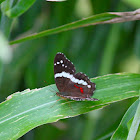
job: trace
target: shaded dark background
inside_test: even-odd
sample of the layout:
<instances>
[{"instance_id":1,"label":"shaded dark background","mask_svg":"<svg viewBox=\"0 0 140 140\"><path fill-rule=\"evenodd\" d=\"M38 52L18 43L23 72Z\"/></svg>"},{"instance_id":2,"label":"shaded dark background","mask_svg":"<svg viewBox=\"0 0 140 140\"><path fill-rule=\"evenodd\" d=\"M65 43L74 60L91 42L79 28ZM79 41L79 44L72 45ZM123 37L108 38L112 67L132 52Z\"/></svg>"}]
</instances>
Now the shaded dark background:
<instances>
[{"instance_id":1,"label":"shaded dark background","mask_svg":"<svg viewBox=\"0 0 140 140\"><path fill-rule=\"evenodd\" d=\"M68 31L45 37L29 41L19 44L10 47L13 47L14 53L11 63L5 66L4 73L0 89L0 101L4 101L7 96L15 92L24 90L28 88L32 89L46 86L54 83L53 62L56 52L63 52L75 65L77 72L81 71L87 74L91 78L106 74L124 72L128 72L139 73L140 46L139 48L140 40L140 21L134 21L130 22L114 24L91 26ZM25 13L14 21L10 38L12 40L16 38L25 36L29 34L60 26L92 15L110 11L119 12L132 11L138 8L140 5L133 0L69 0L65 2L54 2L38 1ZM127 108L133 103L134 99L127 99L127 100L115 103L101 110L94 111L87 114L81 115L76 117L58 121L58 122L37 127L23 136L20 140L72 140L109 139L118 125ZM43 82L47 80L47 84Z\"/></svg>"}]
</instances>

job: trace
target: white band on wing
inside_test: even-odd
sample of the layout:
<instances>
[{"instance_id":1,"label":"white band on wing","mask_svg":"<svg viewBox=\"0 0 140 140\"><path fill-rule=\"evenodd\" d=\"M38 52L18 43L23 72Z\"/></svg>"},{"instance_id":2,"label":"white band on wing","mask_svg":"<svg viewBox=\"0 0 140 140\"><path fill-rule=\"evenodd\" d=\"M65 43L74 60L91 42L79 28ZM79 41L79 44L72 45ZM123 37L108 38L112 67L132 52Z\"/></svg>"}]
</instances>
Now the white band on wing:
<instances>
[{"instance_id":1,"label":"white band on wing","mask_svg":"<svg viewBox=\"0 0 140 140\"><path fill-rule=\"evenodd\" d=\"M91 85L88 85L88 83L86 81L77 79L75 77L74 78L72 74L68 73L67 73L63 71L64 72L58 73L57 72L54 76L55 78L62 77L69 78L72 82L84 85L87 85L88 88L91 88Z\"/></svg>"}]
</instances>

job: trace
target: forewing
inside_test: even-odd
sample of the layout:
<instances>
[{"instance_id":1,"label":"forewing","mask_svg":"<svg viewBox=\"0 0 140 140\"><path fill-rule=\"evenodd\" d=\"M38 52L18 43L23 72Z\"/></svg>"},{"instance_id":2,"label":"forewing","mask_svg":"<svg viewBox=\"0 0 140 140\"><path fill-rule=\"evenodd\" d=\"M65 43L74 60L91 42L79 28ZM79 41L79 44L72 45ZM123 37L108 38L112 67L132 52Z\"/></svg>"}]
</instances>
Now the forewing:
<instances>
[{"instance_id":1,"label":"forewing","mask_svg":"<svg viewBox=\"0 0 140 140\"><path fill-rule=\"evenodd\" d=\"M57 53L54 60L54 76L56 84L57 87L60 92L63 92L66 87L68 82L69 82L70 78L72 77L75 72L76 71L74 66L72 62L70 62L63 53Z\"/></svg>"}]
</instances>

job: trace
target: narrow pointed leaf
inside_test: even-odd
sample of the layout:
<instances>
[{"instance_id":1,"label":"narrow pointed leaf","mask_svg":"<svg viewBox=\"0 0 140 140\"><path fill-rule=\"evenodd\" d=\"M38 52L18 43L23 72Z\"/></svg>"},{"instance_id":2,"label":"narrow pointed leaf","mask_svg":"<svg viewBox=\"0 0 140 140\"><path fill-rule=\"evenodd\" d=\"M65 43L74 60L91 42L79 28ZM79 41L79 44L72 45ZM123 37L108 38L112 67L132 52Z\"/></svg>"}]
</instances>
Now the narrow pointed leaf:
<instances>
[{"instance_id":1,"label":"narrow pointed leaf","mask_svg":"<svg viewBox=\"0 0 140 140\"><path fill-rule=\"evenodd\" d=\"M138 100L134 102L127 111L124 116L119 126L113 135L111 139L112 140L121 139L122 140L126 140L128 135L129 130L128 126L129 120L130 122L131 118L132 120L136 112L137 108L139 104L139 100Z\"/></svg>"},{"instance_id":2,"label":"narrow pointed leaf","mask_svg":"<svg viewBox=\"0 0 140 140\"><path fill-rule=\"evenodd\" d=\"M74 29L78 28L92 25L103 24L116 23L129 21L138 20L140 19L140 9L137 9L137 10L130 12L111 12L99 14L91 16L92 17L85 18L81 20L67 24L64 25L56 28L43 31L42 32L33 34L17 40L13 41L10 42L11 45L14 44L23 42L29 40L36 39L41 37L50 35L65 31ZM10 12L9 13L10 15Z\"/></svg>"}]
</instances>

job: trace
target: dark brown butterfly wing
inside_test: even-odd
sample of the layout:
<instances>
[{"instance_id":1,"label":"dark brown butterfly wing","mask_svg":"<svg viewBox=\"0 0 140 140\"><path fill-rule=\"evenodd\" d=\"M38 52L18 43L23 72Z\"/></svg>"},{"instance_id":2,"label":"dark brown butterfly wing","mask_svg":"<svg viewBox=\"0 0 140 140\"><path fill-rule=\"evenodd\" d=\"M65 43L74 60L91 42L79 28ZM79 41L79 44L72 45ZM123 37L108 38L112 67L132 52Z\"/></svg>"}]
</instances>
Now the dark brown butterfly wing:
<instances>
[{"instance_id":1,"label":"dark brown butterfly wing","mask_svg":"<svg viewBox=\"0 0 140 140\"><path fill-rule=\"evenodd\" d=\"M93 91L95 90L95 83L92 83L86 75L82 73L79 73L75 74L75 68L72 62L69 62L71 61L67 59L63 53L57 53L55 58L54 61L54 74L56 85L59 91L61 91L56 95L70 99L79 101L80 100L88 100L92 101L94 100L99 100L97 99L93 98L89 98L93 95Z\"/></svg>"},{"instance_id":2,"label":"dark brown butterfly wing","mask_svg":"<svg viewBox=\"0 0 140 140\"><path fill-rule=\"evenodd\" d=\"M65 88L66 90L67 84L70 80L70 78L66 78L66 76L73 75L75 72L76 71L74 66L72 62L66 58L64 54L62 53L57 53L54 60L54 72L55 82L57 87L60 92L64 92Z\"/></svg>"}]
</instances>

